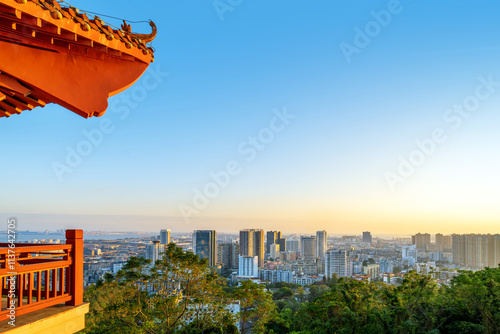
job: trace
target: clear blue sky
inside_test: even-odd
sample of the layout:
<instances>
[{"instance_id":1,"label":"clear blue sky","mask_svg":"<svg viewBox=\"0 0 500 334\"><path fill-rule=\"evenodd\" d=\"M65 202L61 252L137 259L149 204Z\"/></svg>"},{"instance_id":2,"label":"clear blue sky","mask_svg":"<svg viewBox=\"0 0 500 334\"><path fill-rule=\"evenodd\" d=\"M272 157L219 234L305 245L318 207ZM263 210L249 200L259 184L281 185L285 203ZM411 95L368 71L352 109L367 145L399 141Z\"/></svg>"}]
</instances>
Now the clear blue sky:
<instances>
[{"instance_id":1,"label":"clear blue sky","mask_svg":"<svg viewBox=\"0 0 500 334\"><path fill-rule=\"evenodd\" d=\"M158 25L158 36L154 42L156 60L144 75L169 72L125 118L123 95L139 94L142 80L123 94L109 99L112 108L101 118L84 119L54 104L0 121L1 155L4 169L0 176L0 212L19 217L21 229L79 227L93 229L155 231L165 227L180 232L205 227L231 232L246 227L274 228L289 232L305 232L325 229L332 234L370 230L377 234L427 232L466 232L499 233L500 172L500 84L500 47L498 14L500 5L492 1L483 2L365 1L247 1L69 1L83 9L137 21L151 19ZM66 164L67 148L76 149L86 138L83 132L98 129L103 119L111 120L113 127L72 172L57 176L53 163ZM441 140L421 162L415 141L428 139L436 129L441 130ZM228 186L213 190L210 173L225 170L230 163L236 163ZM480 101L466 119L446 110L473 101ZM412 154L418 163L408 175L400 175L401 157L408 159ZM261 134L267 143L253 147L249 137ZM213 191L207 200L196 198L194 189L203 190ZM133 24L134 31L148 32L148 24ZM294 116L280 123L274 117L285 112ZM268 132L271 122L281 131ZM121 22L101 17L117 26Z\"/></svg>"}]
</instances>

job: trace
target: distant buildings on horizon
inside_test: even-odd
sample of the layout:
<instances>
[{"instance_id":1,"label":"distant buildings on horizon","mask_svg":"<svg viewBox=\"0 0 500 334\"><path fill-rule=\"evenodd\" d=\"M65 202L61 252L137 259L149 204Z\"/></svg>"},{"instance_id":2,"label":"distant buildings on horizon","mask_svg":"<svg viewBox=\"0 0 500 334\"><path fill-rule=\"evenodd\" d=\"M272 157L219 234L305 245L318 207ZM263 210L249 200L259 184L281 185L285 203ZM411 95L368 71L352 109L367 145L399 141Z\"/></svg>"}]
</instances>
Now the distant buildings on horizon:
<instances>
[{"instance_id":1,"label":"distant buildings on horizon","mask_svg":"<svg viewBox=\"0 0 500 334\"><path fill-rule=\"evenodd\" d=\"M217 241L217 232L213 230L193 230L192 235L191 250L202 258L207 259L209 265L236 271L239 278L255 279L266 277L272 280L286 279L288 281L310 282L318 279L316 275L327 278L336 277L357 277L361 278L379 276L383 273L391 274L396 266L393 259L382 258L377 263L362 261L353 255L351 247L328 246L328 234L326 230L316 231L316 235L293 235L286 239L280 231L265 231L261 229L241 229L238 238L227 234L221 236L221 241ZM435 261L463 268L479 269L489 266L497 266L500 262L500 235L469 234L463 235L456 234L450 235L436 234L432 243L430 233L417 233L411 237L411 244L400 246L400 266L415 267L419 272L424 265L422 261L435 265ZM161 229L159 239L146 246L146 257L154 261L161 258L166 246L171 242L171 230ZM381 246L379 238L375 243L370 231L363 231L361 235L345 236L335 238L346 245L357 244L368 249ZM284 266L279 263L292 263ZM430 270L428 264L425 270Z\"/></svg>"}]
</instances>

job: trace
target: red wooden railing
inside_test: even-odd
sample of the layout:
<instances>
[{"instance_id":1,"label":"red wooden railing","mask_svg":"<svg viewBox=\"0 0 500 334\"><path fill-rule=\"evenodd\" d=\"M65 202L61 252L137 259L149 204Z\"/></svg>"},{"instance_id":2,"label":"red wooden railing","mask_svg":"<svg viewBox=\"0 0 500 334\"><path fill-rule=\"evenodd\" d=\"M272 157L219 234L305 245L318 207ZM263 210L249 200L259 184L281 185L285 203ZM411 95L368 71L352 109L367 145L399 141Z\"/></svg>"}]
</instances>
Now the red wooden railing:
<instances>
[{"instance_id":1,"label":"red wooden railing","mask_svg":"<svg viewBox=\"0 0 500 334\"><path fill-rule=\"evenodd\" d=\"M59 304L64 303L71 306L83 304L83 230L66 230L66 244L55 245L51 244L34 244L16 243L14 248L10 248L11 243L0 243L0 286L2 294L0 317L0 321L8 320L14 305L15 316L17 316Z\"/></svg>"}]
</instances>

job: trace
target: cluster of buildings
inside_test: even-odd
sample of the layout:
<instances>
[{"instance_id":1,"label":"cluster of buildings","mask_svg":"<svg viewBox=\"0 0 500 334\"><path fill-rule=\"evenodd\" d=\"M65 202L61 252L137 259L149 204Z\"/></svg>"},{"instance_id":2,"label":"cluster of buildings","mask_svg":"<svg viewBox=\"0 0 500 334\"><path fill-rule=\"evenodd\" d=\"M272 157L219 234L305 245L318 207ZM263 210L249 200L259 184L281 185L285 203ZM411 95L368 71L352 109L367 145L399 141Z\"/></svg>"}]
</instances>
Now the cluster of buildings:
<instances>
[{"instance_id":1,"label":"cluster of buildings","mask_svg":"<svg viewBox=\"0 0 500 334\"><path fill-rule=\"evenodd\" d=\"M133 256L137 257L144 256L146 247L150 244L151 240L145 237L142 238L132 238L112 240L85 240L84 245L84 287L97 282L100 278L101 280L106 273L116 274L120 270L127 259Z\"/></svg>"},{"instance_id":2,"label":"cluster of buildings","mask_svg":"<svg viewBox=\"0 0 500 334\"><path fill-rule=\"evenodd\" d=\"M497 267L500 262L500 235L469 234L463 235L454 234L452 236L452 249L453 263L456 265L477 269L481 269L485 267Z\"/></svg>"},{"instance_id":3,"label":"cluster of buildings","mask_svg":"<svg viewBox=\"0 0 500 334\"><path fill-rule=\"evenodd\" d=\"M283 282L307 284L336 277L349 277L361 280L382 280L388 283L399 282L406 272L413 270L425 274L430 274L445 283L455 276L459 269L477 270L487 266L496 267L500 262L500 235L451 235L435 234L433 242L429 233L420 233L413 235L411 239L390 241L379 240L375 244L370 232L363 232L361 236L344 236L340 238L328 238L327 231L317 231L316 235L284 236L281 231L266 231L259 229L246 229L240 231L237 240L217 244L216 231L194 231L193 236L193 252L207 258L204 254L210 254L209 264L234 271L230 277L234 280L251 279L274 283ZM207 237L198 242L200 233L210 235L210 243Z\"/></svg>"},{"instance_id":4,"label":"cluster of buildings","mask_svg":"<svg viewBox=\"0 0 500 334\"><path fill-rule=\"evenodd\" d=\"M191 233L180 234L173 240L169 229L160 230L159 236L151 238L93 242L85 244L85 254L86 283L91 284L101 277L106 272L116 273L129 256L143 256L154 261L161 259L168 244L172 242L185 250L190 251L207 260L209 265L218 269L234 282L245 280L270 283L284 282L305 285L334 278L347 277L365 281L378 280L391 284L398 284L409 270L413 270L425 274L431 274L440 282L446 284L456 275L459 269L477 270L487 266L496 267L500 262L500 235L480 235L476 234L462 235L450 235L436 234L432 241L429 233L418 233L409 238L395 238L391 240L373 239L370 232L364 232L360 235L334 236L329 237L327 231L318 231L313 235L285 235L280 231L265 231L261 229L243 229L237 235L218 233L214 230L196 230Z\"/></svg>"},{"instance_id":5,"label":"cluster of buildings","mask_svg":"<svg viewBox=\"0 0 500 334\"><path fill-rule=\"evenodd\" d=\"M435 243L431 243L431 235L427 233L423 234L419 233L412 237L412 245L403 249L403 258L414 258L415 262L419 258L428 258L431 260L445 262L453 265L461 269L469 269L473 270L482 269L486 267L497 267L500 262L500 234L455 234L449 235L435 234Z\"/></svg>"},{"instance_id":6,"label":"cluster of buildings","mask_svg":"<svg viewBox=\"0 0 500 334\"><path fill-rule=\"evenodd\" d=\"M145 247L145 259L151 259L153 262L162 258L165 251L166 246L171 242L171 233L170 229L162 229L160 232L160 240L153 240L151 244L147 244Z\"/></svg>"},{"instance_id":7,"label":"cluster of buildings","mask_svg":"<svg viewBox=\"0 0 500 334\"><path fill-rule=\"evenodd\" d=\"M232 271L230 276L233 281L247 280L262 281L273 283L284 282L306 285L335 276L340 277L352 275L352 261L345 249L335 248L329 249L327 231L318 231L313 235L284 237L281 231L265 231L261 229L244 229L239 232L239 237L229 241L217 243L217 232L213 230L197 230L193 232L192 245L192 252L208 260L208 265L217 266L224 270ZM372 241L370 232L364 232L363 241L370 245Z\"/></svg>"}]
</instances>

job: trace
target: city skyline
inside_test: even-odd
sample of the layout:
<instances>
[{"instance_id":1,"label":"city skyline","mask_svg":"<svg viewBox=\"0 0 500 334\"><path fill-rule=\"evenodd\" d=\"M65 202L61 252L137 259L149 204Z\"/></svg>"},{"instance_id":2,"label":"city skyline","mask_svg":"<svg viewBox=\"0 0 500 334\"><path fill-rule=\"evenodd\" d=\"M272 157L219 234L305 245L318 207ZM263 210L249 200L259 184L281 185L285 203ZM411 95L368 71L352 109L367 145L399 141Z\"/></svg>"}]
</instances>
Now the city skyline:
<instances>
[{"instance_id":1,"label":"city skyline","mask_svg":"<svg viewBox=\"0 0 500 334\"><path fill-rule=\"evenodd\" d=\"M11 168L0 177L0 219L19 217L19 230L40 227L154 231L165 225L174 230L214 229L220 231L236 231L245 228L311 233L324 229L333 234L370 231L375 235L408 235L423 231L434 233L500 233L498 197L500 160L497 153L500 94L500 72L495 13L500 4L471 4L434 4L432 12L425 4L407 1L336 4L317 0L307 5L282 0L245 2L221 13L212 3L168 2L138 7L132 1L108 2L73 0L70 4L133 21L150 17L158 26L155 61L141 79L124 93L109 99L109 110L100 118L84 119L54 104L0 120L0 138L10 144L1 146L0 152ZM150 32L146 22L133 24L134 31ZM101 16L118 27L122 22Z\"/></svg>"},{"instance_id":2,"label":"city skyline","mask_svg":"<svg viewBox=\"0 0 500 334\"><path fill-rule=\"evenodd\" d=\"M156 233L166 226L174 233L190 233L197 229L214 229L219 232L236 234L243 229L263 229L264 231L281 230L283 234L299 234L308 235L315 234L317 230L327 230L329 236L356 235L362 236L363 231L370 225L360 224L358 228L351 223L334 223L327 225L310 223L291 229L288 221L273 221L265 220L261 223L257 223L253 220L244 220L238 224L234 224L235 220L230 218L221 219L213 218L187 225L182 219L177 218L177 222L169 221L164 217L160 216L115 216L97 215L93 216L85 215L48 215L1 213L6 217L15 217L23 222L18 230L43 231L55 231L61 229L66 229L82 227L87 231L100 232L133 232ZM500 233L500 229L473 225L465 227L461 230L451 227L436 226L428 228L423 228L418 225L413 226L401 224L401 228L383 228L374 226L370 230L373 237L410 237L416 233L445 234L495 234ZM214 228L214 224L220 227Z\"/></svg>"}]
</instances>

